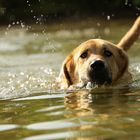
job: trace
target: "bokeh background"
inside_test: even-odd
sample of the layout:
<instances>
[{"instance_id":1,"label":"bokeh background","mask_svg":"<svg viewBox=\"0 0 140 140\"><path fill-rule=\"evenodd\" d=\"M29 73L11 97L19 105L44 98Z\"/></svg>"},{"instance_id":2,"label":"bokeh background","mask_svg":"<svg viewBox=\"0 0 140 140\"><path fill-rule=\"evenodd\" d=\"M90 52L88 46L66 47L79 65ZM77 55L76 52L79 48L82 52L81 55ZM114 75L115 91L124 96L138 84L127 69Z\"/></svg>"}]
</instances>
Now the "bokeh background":
<instances>
[{"instance_id":1,"label":"bokeh background","mask_svg":"<svg viewBox=\"0 0 140 140\"><path fill-rule=\"evenodd\" d=\"M16 21L21 21L33 23L38 19L38 23L42 23L51 22L55 20L55 22L66 18L82 18L84 17L97 15L103 17L107 17L105 16L109 15L114 18L121 17L135 17L139 15L140 11L140 0L0 0L0 24L5 24Z\"/></svg>"}]
</instances>

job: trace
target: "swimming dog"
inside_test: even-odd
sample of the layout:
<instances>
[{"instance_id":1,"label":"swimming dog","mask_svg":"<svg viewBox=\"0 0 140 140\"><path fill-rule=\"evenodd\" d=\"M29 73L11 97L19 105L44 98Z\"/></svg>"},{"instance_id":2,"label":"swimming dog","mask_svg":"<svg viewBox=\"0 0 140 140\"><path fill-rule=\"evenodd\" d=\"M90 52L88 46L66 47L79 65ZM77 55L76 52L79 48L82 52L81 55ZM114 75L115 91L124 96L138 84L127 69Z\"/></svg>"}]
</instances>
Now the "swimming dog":
<instances>
[{"instance_id":1,"label":"swimming dog","mask_svg":"<svg viewBox=\"0 0 140 140\"><path fill-rule=\"evenodd\" d=\"M140 31L140 17L138 17L131 28L130 29L124 36L120 41L118 44L114 44L105 40L99 39L91 39L86 41L81 44L76 48L67 56L62 65L58 80L60 84L61 89L64 89L69 87L72 85L76 85L85 86L90 84L91 85L96 85L100 86L105 85L114 85L118 84L127 82L125 81L129 81L133 78L132 77L128 70L128 66L129 62L126 52L132 45L135 42L139 35Z\"/></svg>"}]
</instances>

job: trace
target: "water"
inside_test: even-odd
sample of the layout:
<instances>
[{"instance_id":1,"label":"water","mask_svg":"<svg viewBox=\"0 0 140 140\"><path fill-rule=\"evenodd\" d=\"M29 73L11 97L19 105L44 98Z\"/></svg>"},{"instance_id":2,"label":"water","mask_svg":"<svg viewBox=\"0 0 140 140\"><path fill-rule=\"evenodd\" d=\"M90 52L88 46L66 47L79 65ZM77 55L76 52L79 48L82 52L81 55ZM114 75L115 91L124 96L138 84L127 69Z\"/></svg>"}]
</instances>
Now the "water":
<instances>
[{"instance_id":1,"label":"water","mask_svg":"<svg viewBox=\"0 0 140 140\"><path fill-rule=\"evenodd\" d=\"M71 50L82 42L90 38L102 38L112 42L117 43L123 35L129 28L132 24L132 20L112 20L91 19L87 20L69 22L67 21L60 24L49 25L45 26L41 25L25 25L20 23L16 27L13 23L7 27L1 27L0 34L0 75L1 79L0 84L0 139L11 140L15 140L19 139L26 140L40 140L63 139L73 139L96 140L115 139L124 140L139 139L140 135L140 79L139 46L140 41L137 41L128 53L130 58L130 70L133 74L134 80L130 83L129 87L118 87L104 88L89 90L69 91L68 93L64 91L60 91L55 84L55 81L58 76L61 64L65 57Z\"/></svg>"}]
</instances>

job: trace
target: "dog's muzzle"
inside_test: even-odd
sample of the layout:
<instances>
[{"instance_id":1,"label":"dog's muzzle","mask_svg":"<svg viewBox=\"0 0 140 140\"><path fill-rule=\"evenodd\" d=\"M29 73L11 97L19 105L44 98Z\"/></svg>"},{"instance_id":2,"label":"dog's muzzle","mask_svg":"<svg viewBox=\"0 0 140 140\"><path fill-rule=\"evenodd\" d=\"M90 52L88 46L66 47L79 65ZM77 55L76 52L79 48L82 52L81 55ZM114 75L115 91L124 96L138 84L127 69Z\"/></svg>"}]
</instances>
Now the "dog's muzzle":
<instances>
[{"instance_id":1,"label":"dog's muzzle","mask_svg":"<svg viewBox=\"0 0 140 140\"><path fill-rule=\"evenodd\" d=\"M110 74L108 69L105 63L103 63L105 62L101 60L98 60L94 61L92 64L91 62L89 73L89 77L91 81L92 82L99 85L107 84L111 84L112 80L111 79L111 74Z\"/></svg>"}]
</instances>

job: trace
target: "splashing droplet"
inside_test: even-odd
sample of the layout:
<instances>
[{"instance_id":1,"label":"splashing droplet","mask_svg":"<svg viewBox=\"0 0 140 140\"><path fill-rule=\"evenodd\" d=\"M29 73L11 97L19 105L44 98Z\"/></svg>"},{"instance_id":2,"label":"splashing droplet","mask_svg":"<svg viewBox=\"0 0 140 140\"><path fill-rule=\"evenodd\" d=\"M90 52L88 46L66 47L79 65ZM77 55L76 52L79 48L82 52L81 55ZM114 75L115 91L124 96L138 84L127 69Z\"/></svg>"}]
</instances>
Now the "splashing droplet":
<instances>
[{"instance_id":1,"label":"splashing droplet","mask_svg":"<svg viewBox=\"0 0 140 140\"><path fill-rule=\"evenodd\" d=\"M31 13L33 13L33 10L31 10Z\"/></svg>"},{"instance_id":2,"label":"splashing droplet","mask_svg":"<svg viewBox=\"0 0 140 140\"><path fill-rule=\"evenodd\" d=\"M102 25L98 22L97 25L99 27Z\"/></svg>"},{"instance_id":3,"label":"splashing droplet","mask_svg":"<svg viewBox=\"0 0 140 140\"><path fill-rule=\"evenodd\" d=\"M128 0L125 0L125 5L128 5Z\"/></svg>"},{"instance_id":4,"label":"splashing droplet","mask_svg":"<svg viewBox=\"0 0 140 140\"><path fill-rule=\"evenodd\" d=\"M16 23L18 26L19 22L19 21L17 21Z\"/></svg>"},{"instance_id":5,"label":"splashing droplet","mask_svg":"<svg viewBox=\"0 0 140 140\"><path fill-rule=\"evenodd\" d=\"M12 25L15 25L15 22L13 22Z\"/></svg>"},{"instance_id":6,"label":"splashing droplet","mask_svg":"<svg viewBox=\"0 0 140 140\"><path fill-rule=\"evenodd\" d=\"M11 24L10 25L9 23L8 28L11 28Z\"/></svg>"},{"instance_id":7,"label":"splashing droplet","mask_svg":"<svg viewBox=\"0 0 140 140\"><path fill-rule=\"evenodd\" d=\"M110 16L108 14L107 19L108 20L110 20Z\"/></svg>"}]
</instances>

